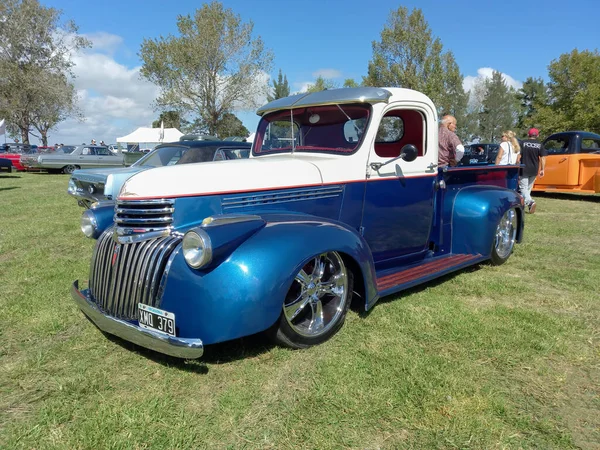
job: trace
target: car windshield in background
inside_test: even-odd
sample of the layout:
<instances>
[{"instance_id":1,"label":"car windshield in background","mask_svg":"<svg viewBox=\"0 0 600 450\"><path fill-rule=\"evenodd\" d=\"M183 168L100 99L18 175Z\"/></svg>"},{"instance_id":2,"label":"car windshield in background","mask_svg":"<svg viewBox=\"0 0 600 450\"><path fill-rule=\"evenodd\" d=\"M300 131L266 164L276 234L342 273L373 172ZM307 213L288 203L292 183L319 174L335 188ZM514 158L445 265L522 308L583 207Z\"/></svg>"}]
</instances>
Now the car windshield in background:
<instances>
[{"instance_id":1,"label":"car windshield in background","mask_svg":"<svg viewBox=\"0 0 600 450\"><path fill-rule=\"evenodd\" d=\"M257 133L255 155L279 152L319 152L343 154L353 153L358 147L367 125L371 109L369 105L361 104L336 105L300 108L292 110L274 112L266 115L260 121Z\"/></svg>"},{"instance_id":2,"label":"car windshield in background","mask_svg":"<svg viewBox=\"0 0 600 450\"><path fill-rule=\"evenodd\" d=\"M214 157L215 150L211 147L189 147L181 145L173 145L159 148L138 160L133 166L142 166L161 167L170 165L212 161Z\"/></svg>"},{"instance_id":3,"label":"car windshield in background","mask_svg":"<svg viewBox=\"0 0 600 450\"><path fill-rule=\"evenodd\" d=\"M73 152L75 150L76 146L61 146L63 147L59 147L54 151L57 153L62 153L69 154Z\"/></svg>"}]
</instances>

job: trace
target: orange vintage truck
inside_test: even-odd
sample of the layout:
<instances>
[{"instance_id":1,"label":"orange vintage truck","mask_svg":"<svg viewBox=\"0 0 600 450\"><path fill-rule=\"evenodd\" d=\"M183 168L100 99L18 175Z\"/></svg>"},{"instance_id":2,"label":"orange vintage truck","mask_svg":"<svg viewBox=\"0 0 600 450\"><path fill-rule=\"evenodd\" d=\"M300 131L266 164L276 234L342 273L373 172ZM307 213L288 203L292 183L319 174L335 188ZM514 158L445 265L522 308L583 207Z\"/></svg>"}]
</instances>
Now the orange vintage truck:
<instances>
[{"instance_id":1,"label":"orange vintage truck","mask_svg":"<svg viewBox=\"0 0 600 450\"><path fill-rule=\"evenodd\" d=\"M586 193L600 193L600 135L593 133L581 131L568 131L553 134L546 139L543 144L548 153L546 158L545 173L543 177L537 177L532 191L561 192Z\"/></svg>"}]
</instances>

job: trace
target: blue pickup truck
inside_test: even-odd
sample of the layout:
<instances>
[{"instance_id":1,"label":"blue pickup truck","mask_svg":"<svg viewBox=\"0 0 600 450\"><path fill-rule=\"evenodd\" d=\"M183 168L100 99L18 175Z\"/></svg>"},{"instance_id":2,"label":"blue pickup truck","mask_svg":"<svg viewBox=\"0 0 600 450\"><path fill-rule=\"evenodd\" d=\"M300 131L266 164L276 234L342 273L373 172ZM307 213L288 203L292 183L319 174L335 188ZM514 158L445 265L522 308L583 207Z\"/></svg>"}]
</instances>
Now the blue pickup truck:
<instances>
[{"instance_id":1,"label":"blue pickup truck","mask_svg":"<svg viewBox=\"0 0 600 450\"><path fill-rule=\"evenodd\" d=\"M322 343L340 330L352 300L368 311L380 298L484 261L502 265L510 256L516 243L522 239L524 226L523 199L516 191L519 166L438 167L438 121L435 104L424 94L408 89L363 87L300 94L272 101L257 111L261 117L249 159L168 166L141 172L126 180L113 206L88 209L82 214L81 227L84 235L97 240L92 256L89 282L72 284L72 297L81 309L100 329L145 347L180 358L199 358L205 346L265 331L276 343L298 349Z\"/></svg>"}]
</instances>

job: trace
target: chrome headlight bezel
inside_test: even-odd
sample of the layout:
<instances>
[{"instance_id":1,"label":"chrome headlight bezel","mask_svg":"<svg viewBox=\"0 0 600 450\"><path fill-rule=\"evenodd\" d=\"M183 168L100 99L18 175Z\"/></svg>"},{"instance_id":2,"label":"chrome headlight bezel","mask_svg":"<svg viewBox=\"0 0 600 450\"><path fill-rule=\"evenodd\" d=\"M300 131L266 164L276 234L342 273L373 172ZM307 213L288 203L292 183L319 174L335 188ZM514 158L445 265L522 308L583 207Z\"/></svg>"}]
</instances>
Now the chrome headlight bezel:
<instances>
[{"instance_id":1,"label":"chrome headlight bezel","mask_svg":"<svg viewBox=\"0 0 600 450\"><path fill-rule=\"evenodd\" d=\"M98 229L98 223L94 212L90 210L85 210L82 214L80 227L82 232L86 237L90 238L94 237Z\"/></svg>"},{"instance_id":2,"label":"chrome headlight bezel","mask_svg":"<svg viewBox=\"0 0 600 450\"><path fill-rule=\"evenodd\" d=\"M212 260L212 243L209 235L204 230L196 228L185 233L182 243L182 253L187 264L194 269L198 269L207 266Z\"/></svg>"}]
</instances>

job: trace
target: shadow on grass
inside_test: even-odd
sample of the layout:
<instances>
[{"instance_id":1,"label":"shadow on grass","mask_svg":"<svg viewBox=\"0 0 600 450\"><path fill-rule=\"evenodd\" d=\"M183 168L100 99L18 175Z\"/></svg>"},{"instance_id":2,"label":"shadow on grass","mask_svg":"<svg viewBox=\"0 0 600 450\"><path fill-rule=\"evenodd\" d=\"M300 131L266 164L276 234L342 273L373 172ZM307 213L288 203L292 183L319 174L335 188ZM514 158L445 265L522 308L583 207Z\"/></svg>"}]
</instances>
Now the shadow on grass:
<instances>
[{"instance_id":1,"label":"shadow on grass","mask_svg":"<svg viewBox=\"0 0 600 450\"><path fill-rule=\"evenodd\" d=\"M20 179L21 177L22 176L16 175L4 175L0 174L0 179Z\"/></svg>"},{"instance_id":2,"label":"shadow on grass","mask_svg":"<svg viewBox=\"0 0 600 450\"><path fill-rule=\"evenodd\" d=\"M11 187L0 188L0 191L6 191L15 189L19 189L20 187L15 186L11 186ZM2 178L1 176L0 178Z\"/></svg>"},{"instance_id":3,"label":"shadow on grass","mask_svg":"<svg viewBox=\"0 0 600 450\"><path fill-rule=\"evenodd\" d=\"M600 195L588 194L566 193L544 192L532 192L532 197L550 198L553 199L567 200L584 201L589 202L600 203Z\"/></svg>"},{"instance_id":4,"label":"shadow on grass","mask_svg":"<svg viewBox=\"0 0 600 450\"><path fill-rule=\"evenodd\" d=\"M204 374L208 373L208 369L207 364L226 364L234 361L256 357L267 352L273 348L274 344L269 340L267 336L261 333L222 343L210 345L204 348L204 353L201 358L194 360L190 360L182 359L162 354L157 352L137 345L113 335L107 333L99 329L108 340L130 351L135 352L155 362L168 367L175 367L183 371Z\"/></svg>"}]
</instances>

